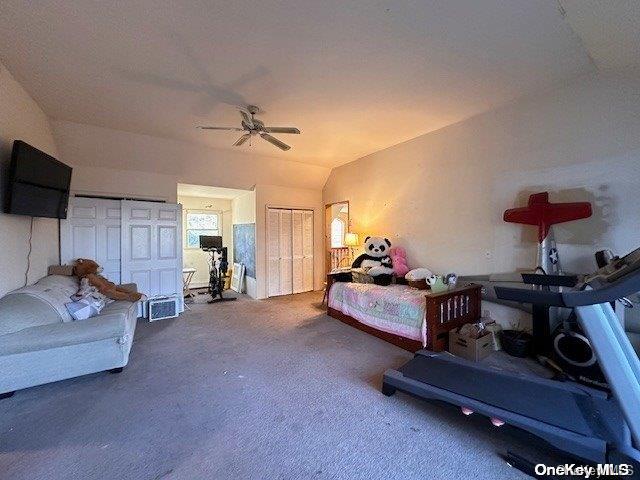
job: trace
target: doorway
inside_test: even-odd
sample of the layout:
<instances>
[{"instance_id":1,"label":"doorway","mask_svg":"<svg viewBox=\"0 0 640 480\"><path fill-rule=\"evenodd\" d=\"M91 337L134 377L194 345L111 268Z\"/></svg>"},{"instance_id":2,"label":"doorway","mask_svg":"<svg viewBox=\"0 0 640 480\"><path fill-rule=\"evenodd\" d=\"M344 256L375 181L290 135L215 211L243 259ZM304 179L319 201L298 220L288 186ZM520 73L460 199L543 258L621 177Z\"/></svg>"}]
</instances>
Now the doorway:
<instances>
[{"instance_id":1,"label":"doorway","mask_svg":"<svg viewBox=\"0 0 640 480\"><path fill-rule=\"evenodd\" d=\"M194 291L208 287L211 264L211 255L201 249L199 240L201 235L222 237L222 244L227 250L227 258L229 266L225 286L229 288L234 264L244 266L245 275L240 282L240 290L252 297L256 297L255 262L255 191L201 185L178 184L177 189L178 202L183 205L183 228L182 243L184 263L183 268L185 287Z\"/></svg>"},{"instance_id":2,"label":"doorway","mask_svg":"<svg viewBox=\"0 0 640 480\"><path fill-rule=\"evenodd\" d=\"M351 262L350 248L346 243L347 235L350 231L349 208L349 201L343 201L325 205L325 237L326 271L329 272L336 269L349 267Z\"/></svg>"}]
</instances>

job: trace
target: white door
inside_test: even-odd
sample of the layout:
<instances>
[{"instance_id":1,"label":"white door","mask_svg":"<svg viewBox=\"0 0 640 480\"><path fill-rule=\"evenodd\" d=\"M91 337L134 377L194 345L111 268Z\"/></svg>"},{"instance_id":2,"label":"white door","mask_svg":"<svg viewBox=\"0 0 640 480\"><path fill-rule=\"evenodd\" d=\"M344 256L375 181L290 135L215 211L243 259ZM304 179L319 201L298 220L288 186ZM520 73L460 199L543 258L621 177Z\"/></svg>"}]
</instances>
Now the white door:
<instances>
[{"instance_id":1,"label":"white door","mask_svg":"<svg viewBox=\"0 0 640 480\"><path fill-rule=\"evenodd\" d=\"M121 205L122 228L121 233L122 255L122 283L135 282L139 291L149 296L176 295L182 300L182 259L181 224L182 212L181 205L150 202L122 200Z\"/></svg>"},{"instance_id":2,"label":"white door","mask_svg":"<svg viewBox=\"0 0 640 480\"><path fill-rule=\"evenodd\" d=\"M303 229L302 230L303 262L303 268L302 275L303 279L302 292L312 291L314 287L313 283L314 277L314 215L312 210L305 210L302 214Z\"/></svg>"},{"instance_id":3,"label":"white door","mask_svg":"<svg viewBox=\"0 0 640 480\"><path fill-rule=\"evenodd\" d=\"M61 259L61 264L72 264L77 258L85 258L94 260L103 267L102 275L116 284L121 284L121 232L120 228L121 220L121 209L119 200L112 200L93 198L72 197L69 201L68 218L61 221L60 227Z\"/></svg>"},{"instance_id":4,"label":"white door","mask_svg":"<svg viewBox=\"0 0 640 480\"><path fill-rule=\"evenodd\" d=\"M297 293L313 290L313 210L273 209L269 208L267 212L267 250L268 272L268 295L273 296Z\"/></svg>"},{"instance_id":5,"label":"white door","mask_svg":"<svg viewBox=\"0 0 640 480\"><path fill-rule=\"evenodd\" d=\"M292 272L292 210L280 210L280 226L279 231L280 243L279 247L280 261L280 295L284 295L293 293Z\"/></svg>"},{"instance_id":6,"label":"white door","mask_svg":"<svg viewBox=\"0 0 640 480\"><path fill-rule=\"evenodd\" d=\"M292 213L292 273L293 293L299 293L304 291L304 247L303 243L304 235L304 212L300 210L294 210Z\"/></svg>"},{"instance_id":7,"label":"white door","mask_svg":"<svg viewBox=\"0 0 640 480\"><path fill-rule=\"evenodd\" d=\"M280 214L278 210L272 209L268 209L267 214L267 253L268 269L268 296L275 296L280 295Z\"/></svg>"}]
</instances>

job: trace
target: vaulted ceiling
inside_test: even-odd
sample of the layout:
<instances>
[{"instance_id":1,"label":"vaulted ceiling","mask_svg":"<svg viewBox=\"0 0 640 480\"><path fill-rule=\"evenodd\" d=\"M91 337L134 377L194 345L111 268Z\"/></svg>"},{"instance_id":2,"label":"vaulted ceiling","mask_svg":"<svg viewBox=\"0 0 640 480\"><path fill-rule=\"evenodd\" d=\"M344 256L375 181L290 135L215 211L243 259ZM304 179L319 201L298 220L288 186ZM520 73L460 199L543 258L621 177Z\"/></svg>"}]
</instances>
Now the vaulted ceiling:
<instances>
[{"instance_id":1,"label":"vaulted ceiling","mask_svg":"<svg viewBox=\"0 0 640 480\"><path fill-rule=\"evenodd\" d=\"M108 1L92 2L3 0L0 18L0 59L52 118L205 144L218 148L240 148L248 152L327 166L337 165L493 108L519 96L567 80L595 69L592 59L555 0L280 0L251 1L171 0ZM265 111L260 117L269 125L298 126L303 135L280 137L294 147L286 153L261 140L239 147L231 147L238 133L198 131L194 126L202 124L237 126L240 118L235 106L255 103ZM579 1L566 0L565 11L580 13L578 24L590 23L589 16L580 11Z\"/></svg>"}]
</instances>

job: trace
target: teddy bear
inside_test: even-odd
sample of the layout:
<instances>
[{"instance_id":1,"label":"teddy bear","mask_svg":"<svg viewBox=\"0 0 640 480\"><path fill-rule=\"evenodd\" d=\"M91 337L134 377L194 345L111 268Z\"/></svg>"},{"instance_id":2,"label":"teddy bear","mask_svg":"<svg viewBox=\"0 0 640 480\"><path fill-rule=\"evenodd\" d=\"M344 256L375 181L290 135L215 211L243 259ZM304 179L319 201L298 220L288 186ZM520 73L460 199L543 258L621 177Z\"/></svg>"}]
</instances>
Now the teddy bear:
<instances>
[{"instance_id":1,"label":"teddy bear","mask_svg":"<svg viewBox=\"0 0 640 480\"><path fill-rule=\"evenodd\" d=\"M73 269L74 273L80 280L87 279L90 285L97 288L100 293L113 300L124 300L132 302L136 302L142 298L141 293L129 291L116 285L100 275L99 274L102 270L98 263L92 260L79 258L76 261Z\"/></svg>"},{"instance_id":2,"label":"teddy bear","mask_svg":"<svg viewBox=\"0 0 640 480\"><path fill-rule=\"evenodd\" d=\"M389 285L393 277L393 263L389 253L391 243L387 238L367 236L364 242L364 248L365 252L358 256L352 264L352 268L360 268L373 278L375 284L380 285Z\"/></svg>"}]
</instances>

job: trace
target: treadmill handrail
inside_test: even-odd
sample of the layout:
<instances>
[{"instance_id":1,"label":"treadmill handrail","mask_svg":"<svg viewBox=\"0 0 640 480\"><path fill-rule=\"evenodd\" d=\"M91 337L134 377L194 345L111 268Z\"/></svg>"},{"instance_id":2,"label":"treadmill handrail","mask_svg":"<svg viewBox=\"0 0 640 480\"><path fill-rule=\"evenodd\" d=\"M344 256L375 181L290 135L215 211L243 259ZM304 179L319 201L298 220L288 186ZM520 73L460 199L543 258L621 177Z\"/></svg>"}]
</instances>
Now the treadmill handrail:
<instances>
[{"instance_id":1,"label":"treadmill handrail","mask_svg":"<svg viewBox=\"0 0 640 480\"><path fill-rule=\"evenodd\" d=\"M600 281L596 278L584 285L582 289L559 292L495 286L495 291L498 298L524 303L538 304L550 306L571 307L608 303L640 291L640 270L636 270L612 282ZM590 289L584 288L591 285Z\"/></svg>"},{"instance_id":2,"label":"treadmill handrail","mask_svg":"<svg viewBox=\"0 0 640 480\"><path fill-rule=\"evenodd\" d=\"M606 303L640 292L640 270L636 270L612 282L602 282L598 283L597 279L592 282L588 282L585 286L590 285L591 289L574 290L563 292L562 294L565 305L569 307L581 306Z\"/></svg>"},{"instance_id":3,"label":"treadmill handrail","mask_svg":"<svg viewBox=\"0 0 640 480\"><path fill-rule=\"evenodd\" d=\"M575 275L556 275L546 274L524 273L522 275L522 279L525 284L531 284L543 286L551 286L574 287L578 281L578 277Z\"/></svg>"},{"instance_id":4,"label":"treadmill handrail","mask_svg":"<svg viewBox=\"0 0 640 480\"><path fill-rule=\"evenodd\" d=\"M496 286L494 287L496 295L499 299L513 301L523 303L540 304L550 306L558 306L562 307L566 306L563 297L561 293L544 290L537 290L509 287Z\"/></svg>"}]
</instances>

